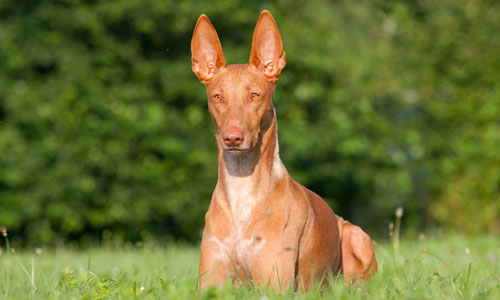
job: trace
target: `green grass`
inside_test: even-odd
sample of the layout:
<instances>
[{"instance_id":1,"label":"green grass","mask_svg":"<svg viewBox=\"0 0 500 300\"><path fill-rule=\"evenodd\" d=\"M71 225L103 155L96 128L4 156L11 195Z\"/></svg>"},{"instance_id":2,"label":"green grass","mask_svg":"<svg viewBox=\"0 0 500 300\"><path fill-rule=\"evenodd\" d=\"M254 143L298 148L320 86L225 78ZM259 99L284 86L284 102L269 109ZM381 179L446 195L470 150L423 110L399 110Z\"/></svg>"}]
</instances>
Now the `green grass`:
<instances>
[{"instance_id":1,"label":"green grass","mask_svg":"<svg viewBox=\"0 0 500 300\"><path fill-rule=\"evenodd\" d=\"M340 278L331 279L328 287L320 291L319 287L306 294L289 291L283 297L270 292L261 292L256 288L241 287L234 289L229 285L223 288L199 291L197 287L197 269L199 249L195 247L168 245L121 248L115 247L103 247L87 250L71 250L67 248L39 252L26 250L8 254L4 248L0 258L0 299L190 299L197 297L204 299L214 298L227 299L276 299L280 298L315 299L322 297L326 299L457 299L500 299L500 237L491 235L471 238L452 236L401 241L398 250L399 256L395 258L393 245L389 243L379 243L376 248L379 271L374 277L363 285L345 286Z\"/></svg>"}]
</instances>

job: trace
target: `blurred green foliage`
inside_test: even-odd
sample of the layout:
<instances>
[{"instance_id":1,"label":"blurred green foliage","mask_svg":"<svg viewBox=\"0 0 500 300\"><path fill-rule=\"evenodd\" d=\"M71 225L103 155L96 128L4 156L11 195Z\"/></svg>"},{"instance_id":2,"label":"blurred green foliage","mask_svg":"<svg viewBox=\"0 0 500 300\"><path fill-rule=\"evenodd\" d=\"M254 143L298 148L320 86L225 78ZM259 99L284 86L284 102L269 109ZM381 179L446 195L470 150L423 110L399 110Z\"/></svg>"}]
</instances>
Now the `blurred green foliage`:
<instances>
[{"instance_id":1,"label":"blurred green foliage","mask_svg":"<svg viewBox=\"0 0 500 300\"><path fill-rule=\"evenodd\" d=\"M247 62L253 28L262 8L270 10L280 27L288 62L282 74L274 99L278 117L281 157L294 178L324 197L336 212L365 227L368 232L383 233L397 205L405 208L407 228L425 230L437 224L458 232L500 231L500 13L500 2L491 0L397 1L246 1L240 0L210 1L136 0L98 1L61 0L37 1L0 0L0 199L0 223L28 243L47 243L62 239L81 240L98 237L104 231L127 240L145 239L153 235L196 241L200 235L206 210L217 179L217 159L212 122L206 108L205 89L191 72L190 39L198 15L207 13L219 34L228 63Z\"/></svg>"}]
</instances>

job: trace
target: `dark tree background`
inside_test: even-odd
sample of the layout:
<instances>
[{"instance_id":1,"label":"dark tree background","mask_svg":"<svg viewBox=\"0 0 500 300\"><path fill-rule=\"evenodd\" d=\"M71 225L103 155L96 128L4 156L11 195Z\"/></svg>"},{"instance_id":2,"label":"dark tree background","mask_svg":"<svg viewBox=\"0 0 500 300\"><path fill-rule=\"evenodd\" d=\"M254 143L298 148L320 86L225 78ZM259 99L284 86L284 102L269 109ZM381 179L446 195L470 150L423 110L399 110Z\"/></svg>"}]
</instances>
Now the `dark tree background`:
<instances>
[{"instance_id":1,"label":"dark tree background","mask_svg":"<svg viewBox=\"0 0 500 300\"><path fill-rule=\"evenodd\" d=\"M336 212L363 226L369 233L383 235L396 207L405 207L405 228L412 232L437 228L469 233L500 232L500 2L454 0L432 1L251 1L237 0L215 1L132 0L98 1L62 0L56 1L0 0L0 197L0 225L6 226L12 236L27 244L49 244L59 240L81 241L100 238L103 230L122 240L148 239L153 236L198 241L217 176L217 160L213 126L207 110L205 90L190 70L190 38L199 14L207 13L219 34L228 63L247 63L253 29L261 9L269 9L279 25L288 59L274 98L278 116L281 157L294 178L324 197Z\"/></svg>"}]
</instances>

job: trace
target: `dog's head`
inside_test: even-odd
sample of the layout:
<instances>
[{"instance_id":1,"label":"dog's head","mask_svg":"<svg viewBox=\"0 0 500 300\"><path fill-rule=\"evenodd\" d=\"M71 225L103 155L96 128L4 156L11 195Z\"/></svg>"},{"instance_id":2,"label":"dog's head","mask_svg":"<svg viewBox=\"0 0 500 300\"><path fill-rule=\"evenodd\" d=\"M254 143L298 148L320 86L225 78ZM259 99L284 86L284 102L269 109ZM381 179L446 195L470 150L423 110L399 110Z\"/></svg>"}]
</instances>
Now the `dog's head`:
<instances>
[{"instance_id":1,"label":"dog's head","mask_svg":"<svg viewBox=\"0 0 500 300\"><path fill-rule=\"evenodd\" d=\"M220 42L217 33L206 15L201 15L198 20L194 31L191 44L192 58L192 70L206 87L208 99L208 107L217 129L217 137L219 144L224 151L237 154L252 149L257 143L260 132L268 127L274 115L271 99L279 76L286 63L280 34L277 25L269 12L265 10L260 15L254 32L249 64L237 65L226 65Z\"/></svg>"}]
</instances>

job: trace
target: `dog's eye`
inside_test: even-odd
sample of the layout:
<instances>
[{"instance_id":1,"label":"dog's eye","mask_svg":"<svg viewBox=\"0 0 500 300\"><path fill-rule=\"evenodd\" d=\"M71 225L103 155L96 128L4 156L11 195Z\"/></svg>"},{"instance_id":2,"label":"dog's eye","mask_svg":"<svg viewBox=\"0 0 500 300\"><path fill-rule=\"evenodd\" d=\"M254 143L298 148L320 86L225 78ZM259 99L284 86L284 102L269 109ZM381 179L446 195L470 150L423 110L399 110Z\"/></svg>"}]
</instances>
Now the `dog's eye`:
<instances>
[{"instance_id":1,"label":"dog's eye","mask_svg":"<svg viewBox=\"0 0 500 300\"><path fill-rule=\"evenodd\" d=\"M253 100L257 100L259 97L260 96L256 93L252 93L251 95L251 99Z\"/></svg>"},{"instance_id":2,"label":"dog's eye","mask_svg":"<svg viewBox=\"0 0 500 300\"><path fill-rule=\"evenodd\" d=\"M213 100L217 102L221 102L222 100L222 98L220 94L217 94L213 96Z\"/></svg>"}]
</instances>

